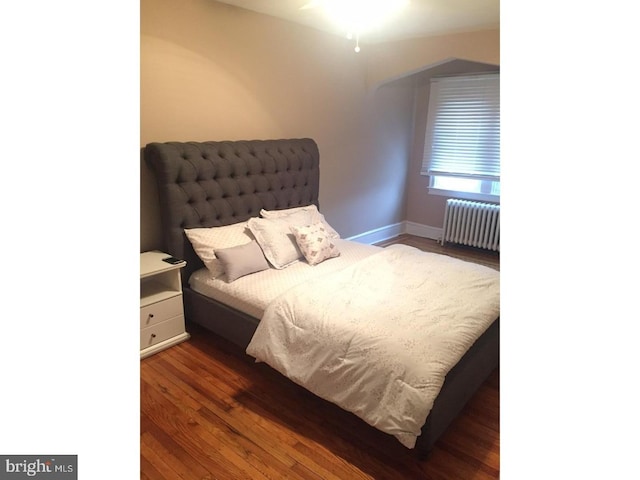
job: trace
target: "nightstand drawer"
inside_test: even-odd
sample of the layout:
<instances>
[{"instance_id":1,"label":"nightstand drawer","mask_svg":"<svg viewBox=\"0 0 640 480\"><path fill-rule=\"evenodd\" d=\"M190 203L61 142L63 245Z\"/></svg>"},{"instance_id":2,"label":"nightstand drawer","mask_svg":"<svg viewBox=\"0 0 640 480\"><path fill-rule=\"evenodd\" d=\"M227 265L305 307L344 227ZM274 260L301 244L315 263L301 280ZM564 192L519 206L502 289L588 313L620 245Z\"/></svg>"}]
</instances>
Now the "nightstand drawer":
<instances>
[{"instance_id":1,"label":"nightstand drawer","mask_svg":"<svg viewBox=\"0 0 640 480\"><path fill-rule=\"evenodd\" d=\"M177 316L161 323L155 324L149 327L141 329L140 336L140 348L141 350L169 339L185 332L185 327L184 316L181 314Z\"/></svg>"},{"instance_id":2,"label":"nightstand drawer","mask_svg":"<svg viewBox=\"0 0 640 480\"><path fill-rule=\"evenodd\" d=\"M141 308L140 311L140 328L145 328L159 323L179 315L183 315L183 310L182 295L178 295L173 297Z\"/></svg>"}]
</instances>

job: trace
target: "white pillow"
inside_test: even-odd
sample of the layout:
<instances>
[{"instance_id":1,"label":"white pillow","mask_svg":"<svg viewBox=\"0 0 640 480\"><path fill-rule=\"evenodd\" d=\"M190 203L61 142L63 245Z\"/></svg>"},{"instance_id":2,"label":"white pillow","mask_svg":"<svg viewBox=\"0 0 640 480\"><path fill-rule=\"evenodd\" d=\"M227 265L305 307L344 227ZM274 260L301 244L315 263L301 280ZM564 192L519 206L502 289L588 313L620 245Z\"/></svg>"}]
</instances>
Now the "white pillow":
<instances>
[{"instance_id":1,"label":"white pillow","mask_svg":"<svg viewBox=\"0 0 640 480\"><path fill-rule=\"evenodd\" d=\"M251 218L247 223L249 229L254 236L261 248L270 264L277 269L283 269L304 257L298 246L290 227L307 225L311 223L311 213L306 210L301 210L291 214L277 218Z\"/></svg>"},{"instance_id":2,"label":"white pillow","mask_svg":"<svg viewBox=\"0 0 640 480\"><path fill-rule=\"evenodd\" d=\"M327 233L323 223L319 222L312 225L298 227L294 226L291 229L295 237L297 243L305 258L310 265L316 265L330 258L338 257L341 254Z\"/></svg>"},{"instance_id":3,"label":"white pillow","mask_svg":"<svg viewBox=\"0 0 640 480\"><path fill-rule=\"evenodd\" d=\"M224 268L226 275L227 282L230 283L240 277L268 269L269 265L260 247L255 240L246 244L223 249L219 249L214 252Z\"/></svg>"},{"instance_id":4,"label":"white pillow","mask_svg":"<svg viewBox=\"0 0 640 480\"><path fill-rule=\"evenodd\" d=\"M196 253L210 271L215 272L219 271L215 261L216 257L215 250L228 248L248 243L254 239L247 227L247 221L226 226L203 228L193 228L184 230L186 235L193 247Z\"/></svg>"},{"instance_id":5,"label":"white pillow","mask_svg":"<svg viewBox=\"0 0 640 480\"><path fill-rule=\"evenodd\" d=\"M313 205L308 205L299 207L295 207L286 209L274 210L269 210L261 209L260 216L264 218L277 218L289 215L300 211L307 210L314 208L318 211L314 203Z\"/></svg>"},{"instance_id":6,"label":"white pillow","mask_svg":"<svg viewBox=\"0 0 640 480\"><path fill-rule=\"evenodd\" d=\"M269 211L264 209L260 210L260 216L264 218L278 218L301 211L307 211L311 213L311 223L316 223L320 222L324 224L327 234L331 238L339 239L340 237L339 233L330 226L326 220L323 214L321 214L315 204L311 204L311 205L280 210L273 210Z\"/></svg>"}]
</instances>

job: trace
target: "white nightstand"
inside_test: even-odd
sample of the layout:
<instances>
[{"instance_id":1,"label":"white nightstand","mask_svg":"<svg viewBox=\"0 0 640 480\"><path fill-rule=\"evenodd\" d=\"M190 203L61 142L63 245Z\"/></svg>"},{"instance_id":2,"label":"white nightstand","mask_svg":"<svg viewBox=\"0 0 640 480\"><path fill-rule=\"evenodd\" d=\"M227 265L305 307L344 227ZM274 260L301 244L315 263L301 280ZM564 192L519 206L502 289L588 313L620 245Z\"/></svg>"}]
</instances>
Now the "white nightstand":
<instances>
[{"instance_id":1,"label":"white nightstand","mask_svg":"<svg viewBox=\"0 0 640 480\"><path fill-rule=\"evenodd\" d=\"M140 262L140 358L144 358L188 339L190 335L185 331L185 324L180 269L186 266L186 261L176 265L169 264L161 259L171 256L159 251L141 252Z\"/></svg>"}]
</instances>

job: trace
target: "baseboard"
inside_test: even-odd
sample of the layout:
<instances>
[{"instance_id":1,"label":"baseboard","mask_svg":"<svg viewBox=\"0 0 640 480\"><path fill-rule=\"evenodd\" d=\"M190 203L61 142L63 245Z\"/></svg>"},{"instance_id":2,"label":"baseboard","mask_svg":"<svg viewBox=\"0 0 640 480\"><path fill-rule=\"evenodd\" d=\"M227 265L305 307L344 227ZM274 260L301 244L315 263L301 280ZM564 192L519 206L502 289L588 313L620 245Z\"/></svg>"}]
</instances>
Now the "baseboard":
<instances>
[{"instance_id":1,"label":"baseboard","mask_svg":"<svg viewBox=\"0 0 640 480\"><path fill-rule=\"evenodd\" d=\"M376 229L357 235L348 238L346 239L368 244L373 244L394 238L404 233L436 240L440 240L442 236L442 228L419 224L414 222L404 221L399 223Z\"/></svg>"},{"instance_id":2,"label":"baseboard","mask_svg":"<svg viewBox=\"0 0 640 480\"><path fill-rule=\"evenodd\" d=\"M349 240L367 244L373 244L393 238L405 232L405 222L401 222L399 223L383 227L382 227L347 238Z\"/></svg>"}]
</instances>

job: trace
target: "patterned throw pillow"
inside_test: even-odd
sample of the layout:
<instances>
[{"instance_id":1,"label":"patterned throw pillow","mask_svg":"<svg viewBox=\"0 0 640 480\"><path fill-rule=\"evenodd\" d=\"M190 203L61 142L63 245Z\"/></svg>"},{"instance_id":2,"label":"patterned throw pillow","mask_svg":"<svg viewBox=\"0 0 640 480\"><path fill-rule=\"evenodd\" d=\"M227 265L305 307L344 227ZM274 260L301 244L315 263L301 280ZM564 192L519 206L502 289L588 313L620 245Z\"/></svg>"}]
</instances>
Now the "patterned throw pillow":
<instances>
[{"instance_id":1,"label":"patterned throw pillow","mask_svg":"<svg viewBox=\"0 0 640 480\"><path fill-rule=\"evenodd\" d=\"M323 223L319 222L311 225L301 226L292 226L291 230L296 240L297 244L307 261L311 265L316 265L330 258L337 257L340 253L335 245L332 241Z\"/></svg>"}]
</instances>

